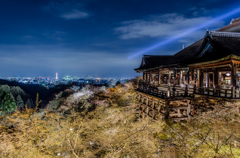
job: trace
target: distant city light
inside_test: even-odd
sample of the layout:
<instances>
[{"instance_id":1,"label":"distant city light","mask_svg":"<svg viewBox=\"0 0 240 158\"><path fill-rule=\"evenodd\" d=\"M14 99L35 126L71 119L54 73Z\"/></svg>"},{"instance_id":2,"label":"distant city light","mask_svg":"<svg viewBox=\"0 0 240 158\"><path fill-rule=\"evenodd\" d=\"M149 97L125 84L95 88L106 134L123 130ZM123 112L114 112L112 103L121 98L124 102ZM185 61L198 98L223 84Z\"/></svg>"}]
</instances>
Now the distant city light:
<instances>
[{"instance_id":1,"label":"distant city light","mask_svg":"<svg viewBox=\"0 0 240 158\"><path fill-rule=\"evenodd\" d=\"M58 80L58 73L56 71L56 80Z\"/></svg>"},{"instance_id":2,"label":"distant city light","mask_svg":"<svg viewBox=\"0 0 240 158\"><path fill-rule=\"evenodd\" d=\"M164 41L162 41L141 51L131 55L131 56L128 57L128 59L131 59L135 57L143 54L150 51L155 49L161 46L165 45L178 39L190 34L191 33L192 33L200 29L202 29L209 25L214 23L214 22L222 20L238 13L240 13L240 7L238 8L233 10L216 18L215 18L208 22L190 29L187 31L172 37Z\"/></svg>"}]
</instances>

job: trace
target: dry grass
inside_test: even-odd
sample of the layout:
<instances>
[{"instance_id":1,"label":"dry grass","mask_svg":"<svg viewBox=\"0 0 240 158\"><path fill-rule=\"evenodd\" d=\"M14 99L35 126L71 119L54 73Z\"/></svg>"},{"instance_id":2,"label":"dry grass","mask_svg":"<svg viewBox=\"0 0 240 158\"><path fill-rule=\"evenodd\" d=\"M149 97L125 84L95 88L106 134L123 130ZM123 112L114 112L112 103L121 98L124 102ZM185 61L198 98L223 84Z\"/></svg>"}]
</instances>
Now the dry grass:
<instances>
[{"instance_id":1,"label":"dry grass","mask_svg":"<svg viewBox=\"0 0 240 158\"><path fill-rule=\"evenodd\" d=\"M65 115L49 109L43 114L30 109L21 113L17 111L11 116L2 117L0 128L0 151L1 157L37 158L64 157L72 158L76 157L80 158L109 157L143 157L205 157L234 157L238 157L239 151L239 114L234 108L226 109L217 108L214 112L202 115L195 118L188 122L175 124L170 122L154 121L146 119L139 121L136 112L136 105L135 94L130 85L128 88L124 87L111 88L108 94L111 98L91 111L85 110L78 112L71 108L71 114Z\"/></svg>"}]
</instances>

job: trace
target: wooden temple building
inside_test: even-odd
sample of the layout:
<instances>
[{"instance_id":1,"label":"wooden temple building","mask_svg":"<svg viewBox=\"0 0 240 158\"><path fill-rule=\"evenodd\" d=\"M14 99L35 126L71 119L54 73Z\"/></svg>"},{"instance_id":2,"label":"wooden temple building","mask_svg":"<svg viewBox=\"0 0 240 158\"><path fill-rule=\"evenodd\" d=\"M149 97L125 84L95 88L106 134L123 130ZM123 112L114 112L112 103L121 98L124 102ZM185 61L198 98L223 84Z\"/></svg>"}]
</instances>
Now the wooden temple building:
<instances>
[{"instance_id":1,"label":"wooden temple building","mask_svg":"<svg viewBox=\"0 0 240 158\"><path fill-rule=\"evenodd\" d=\"M220 97L237 99L240 98L239 88L240 82L240 34L240 18L231 21L230 24L216 31L206 31L204 38L183 49L174 55L170 56L166 55L143 55L140 67L134 70L137 72L142 74L142 80L138 88L140 91L144 91L146 93L151 93L160 97L187 96L191 96L195 94L207 95Z\"/></svg>"},{"instance_id":2,"label":"wooden temple building","mask_svg":"<svg viewBox=\"0 0 240 158\"><path fill-rule=\"evenodd\" d=\"M139 100L139 115L141 119L147 116L154 119L165 118L169 118L169 117L175 121L185 120L190 118L199 113L214 109L212 104L216 105L223 101L236 101L240 99L240 92L239 88L240 84L240 18L231 21L229 25L216 31L206 31L204 38L203 38L175 54L171 56L165 55L143 55L140 67L134 70L137 72L142 74L142 79L139 83L137 91L138 93L137 99Z\"/></svg>"}]
</instances>

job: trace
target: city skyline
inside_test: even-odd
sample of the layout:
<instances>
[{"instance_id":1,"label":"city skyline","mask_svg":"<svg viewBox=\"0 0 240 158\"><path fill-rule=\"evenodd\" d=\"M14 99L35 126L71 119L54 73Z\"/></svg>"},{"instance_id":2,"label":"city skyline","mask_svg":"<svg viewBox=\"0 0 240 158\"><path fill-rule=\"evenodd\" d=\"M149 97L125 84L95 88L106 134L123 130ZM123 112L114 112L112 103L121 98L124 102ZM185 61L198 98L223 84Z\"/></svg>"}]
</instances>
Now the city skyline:
<instances>
[{"instance_id":1,"label":"city skyline","mask_svg":"<svg viewBox=\"0 0 240 158\"><path fill-rule=\"evenodd\" d=\"M137 75L132 69L139 67L140 63L141 55L131 59L127 57L153 46L158 43L212 20L235 9L239 2L234 0L230 3L226 0L204 0L199 2L187 0L182 1L172 0L165 2L153 0L151 1L137 0L121 1L99 0L85 0L81 1L75 0L64 1L58 0L48 0L34 1L26 0L20 1L16 0L0 1L1 7L0 7L2 23L0 27L0 68L1 66L0 76L4 77L15 76L53 76L57 72L62 76L84 76L91 75L94 77L121 77L132 78ZM157 48L145 53L151 55L173 55L182 49L183 45L186 47L200 38L202 38L206 29L213 31L229 24L232 18L239 18L240 14L236 14L229 17L216 21L211 25L191 33L163 46Z\"/></svg>"}]
</instances>

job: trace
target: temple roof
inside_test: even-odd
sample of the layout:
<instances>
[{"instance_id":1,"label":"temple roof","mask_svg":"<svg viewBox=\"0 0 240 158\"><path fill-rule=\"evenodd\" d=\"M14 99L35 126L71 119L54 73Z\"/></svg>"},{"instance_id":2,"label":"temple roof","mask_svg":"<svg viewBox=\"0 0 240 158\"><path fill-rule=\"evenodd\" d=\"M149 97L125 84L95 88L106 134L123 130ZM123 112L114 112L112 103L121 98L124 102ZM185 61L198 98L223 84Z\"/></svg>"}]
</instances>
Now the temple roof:
<instances>
[{"instance_id":1,"label":"temple roof","mask_svg":"<svg viewBox=\"0 0 240 158\"><path fill-rule=\"evenodd\" d=\"M173 64L179 64L187 62L187 61L192 59L195 55L195 53L199 48L202 44L204 40L204 38L203 38L182 50L177 53L173 56L168 64L170 65ZM223 32L221 33L227 35L227 33L229 33L228 35L232 35L237 32L240 32L240 21L237 21L224 27L216 31L214 34L217 35L217 32ZM233 33L230 33L231 32Z\"/></svg>"},{"instance_id":2,"label":"temple roof","mask_svg":"<svg viewBox=\"0 0 240 158\"><path fill-rule=\"evenodd\" d=\"M232 22L228 25L216 31L223 32L240 32L240 20L238 20L234 19L236 20Z\"/></svg>"},{"instance_id":3,"label":"temple roof","mask_svg":"<svg viewBox=\"0 0 240 158\"><path fill-rule=\"evenodd\" d=\"M134 70L138 71L137 70L154 68L158 66L183 66L192 63L194 63L213 60L221 58L227 56L231 54L235 55L240 56L240 19L233 19L230 24L220 29L215 32L207 31L205 37L192 44L179 52L172 56L158 56L144 55L143 57L141 66L137 69ZM143 64L145 61L145 65Z\"/></svg>"},{"instance_id":4,"label":"temple roof","mask_svg":"<svg viewBox=\"0 0 240 158\"><path fill-rule=\"evenodd\" d=\"M139 70L143 70L157 67L162 65L166 65L168 62L168 60L173 56L165 55L144 55L142 59L142 60L141 64L139 68L135 69L136 71Z\"/></svg>"},{"instance_id":5,"label":"temple roof","mask_svg":"<svg viewBox=\"0 0 240 158\"><path fill-rule=\"evenodd\" d=\"M182 50L177 53L169 60L168 65L178 64L183 63L183 62L193 58L195 54L192 52L196 52L201 45L204 39L200 39L200 40L196 42Z\"/></svg>"},{"instance_id":6,"label":"temple roof","mask_svg":"<svg viewBox=\"0 0 240 158\"><path fill-rule=\"evenodd\" d=\"M204 41L201 47L203 49L199 49L195 54L194 61L196 63L201 62L214 60L219 59L225 57L229 55L233 55L240 56L240 33L219 32L218 32L209 32L207 36L205 38L205 43ZM192 62L193 64L193 59Z\"/></svg>"}]
</instances>

